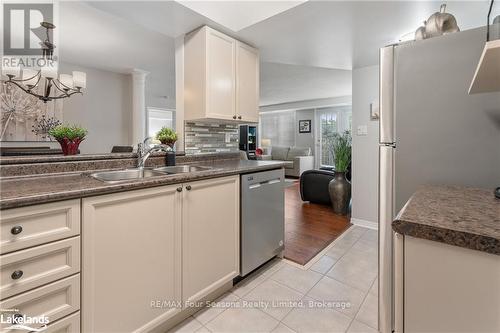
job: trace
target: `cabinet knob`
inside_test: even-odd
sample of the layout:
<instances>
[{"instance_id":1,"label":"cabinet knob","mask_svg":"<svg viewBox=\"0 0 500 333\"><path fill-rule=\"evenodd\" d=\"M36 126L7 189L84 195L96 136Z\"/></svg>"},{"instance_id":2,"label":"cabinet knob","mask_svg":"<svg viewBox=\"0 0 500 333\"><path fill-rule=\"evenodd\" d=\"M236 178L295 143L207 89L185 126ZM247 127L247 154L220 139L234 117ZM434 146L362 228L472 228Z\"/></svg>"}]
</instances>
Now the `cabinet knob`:
<instances>
[{"instance_id":1,"label":"cabinet knob","mask_svg":"<svg viewBox=\"0 0 500 333\"><path fill-rule=\"evenodd\" d=\"M16 235L20 234L21 233L23 229L22 226L17 225L17 226L12 227L11 232L11 234Z\"/></svg>"},{"instance_id":2,"label":"cabinet knob","mask_svg":"<svg viewBox=\"0 0 500 333\"><path fill-rule=\"evenodd\" d=\"M21 270L17 270L15 271L11 274L11 278L15 280L16 280L22 277L23 275L23 271Z\"/></svg>"},{"instance_id":3,"label":"cabinet knob","mask_svg":"<svg viewBox=\"0 0 500 333\"><path fill-rule=\"evenodd\" d=\"M242 116L240 115L239 114L238 119L242 119Z\"/></svg>"},{"instance_id":4,"label":"cabinet knob","mask_svg":"<svg viewBox=\"0 0 500 333\"><path fill-rule=\"evenodd\" d=\"M186 188L188 191L192 189L193 188L189 185L187 185Z\"/></svg>"},{"instance_id":5,"label":"cabinet knob","mask_svg":"<svg viewBox=\"0 0 500 333\"><path fill-rule=\"evenodd\" d=\"M179 187L175 190L177 190L177 192L182 192L182 187Z\"/></svg>"},{"instance_id":6,"label":"cabinet knob","mask_svg":"<svg viewBox=\"0 0 500 333\"><path fill-rule=\"evenodd\" d=\"M236 115L233 115L233 119L236 119L237 118Z\"/></svg>"}]
</instances>

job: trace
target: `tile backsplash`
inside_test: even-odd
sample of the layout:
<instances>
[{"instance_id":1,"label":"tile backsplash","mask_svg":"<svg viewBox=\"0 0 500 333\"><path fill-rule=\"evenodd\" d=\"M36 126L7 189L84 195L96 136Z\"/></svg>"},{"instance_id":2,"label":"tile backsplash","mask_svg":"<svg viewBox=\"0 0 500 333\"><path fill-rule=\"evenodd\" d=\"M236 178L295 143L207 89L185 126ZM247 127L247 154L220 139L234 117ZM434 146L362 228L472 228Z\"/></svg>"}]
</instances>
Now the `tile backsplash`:
<instances>
[{"instance_id":1,"label":"tile backsplash","mask_svg":"<svg viewBox=\"0 0 500 333\"><path fill-rule=\"evenodd\" d=\"M238 145L239 135L239 126L235 124L199 123L201 122L185 122L185 153L188 154L211 153L218 152L237 152L239 149Z\"/></svg>"}]
</instances>

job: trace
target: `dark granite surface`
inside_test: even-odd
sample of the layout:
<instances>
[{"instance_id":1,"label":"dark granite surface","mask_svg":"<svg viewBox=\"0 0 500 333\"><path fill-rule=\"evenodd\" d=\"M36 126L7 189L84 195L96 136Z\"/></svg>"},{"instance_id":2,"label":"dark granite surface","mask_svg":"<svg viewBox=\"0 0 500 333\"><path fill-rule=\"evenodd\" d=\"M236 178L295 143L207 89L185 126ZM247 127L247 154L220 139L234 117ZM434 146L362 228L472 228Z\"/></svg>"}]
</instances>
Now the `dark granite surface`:
<instances>
[{"instance_id":1,"label":"dark granite surface","mask_svg":"<svg viewBox=\"0 0 500 333\"><path fill-rule=\"evenodd\" d=\"M137 164L137 156L134 152L124 154L106 154L63 156L42 156L22 157L0 158L0 177L4 178L11 177L30 176L40 174L47 174L67 172L89 172L94 170L128 168L134 168ZM182 155L176 156L177 163L191 163L199 161L211 161L215 160L240 158L239 152L234 153L217 153L190 155ZM146 166L152 167L156 167L165 165L165 153L153 153L146 163Z\"/></svg>"},{"instance_id":2,"label":"dark granite surface","mask_svg":"<svg viewBox=\"0 0 500 333\"><path fill-rule=\"evenodd\" d=\"M279 168L283 166L283 162L265 161L244 161L236 159L224 159L193 163L197 165L210 166L214 168L206 171L162 176L139 180L135 180L114 184L105 183L90 176L90 172L64 173L46 175L28 176L16 178L0 179L0 209L5 209L70 199L143 188L179 183L197 180L252 172Z\"/></svg>"},{"instance_id":3,"label":"dark granite surface","mask_svg":"<svg viewBox=\"0 0 500 333\"><path fill-rule=\"evenodd\" d=\"M500 255L500 201L494 197L493 190L454 186L423 186L415 193L398 215L392 225L394 230L399 233L410 236L439 242L494 254Z\"/></svg>"}]
</instances>

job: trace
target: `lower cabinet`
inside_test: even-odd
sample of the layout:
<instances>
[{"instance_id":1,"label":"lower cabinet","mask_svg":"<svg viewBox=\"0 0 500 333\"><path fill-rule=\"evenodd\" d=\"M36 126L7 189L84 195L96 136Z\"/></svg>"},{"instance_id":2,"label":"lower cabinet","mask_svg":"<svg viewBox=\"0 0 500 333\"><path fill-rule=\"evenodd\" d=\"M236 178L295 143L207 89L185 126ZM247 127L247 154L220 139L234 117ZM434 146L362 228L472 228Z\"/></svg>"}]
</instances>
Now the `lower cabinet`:
<instances>
[{"instance_id":1,"label":"lower cabinet","mask_svg":"<svg viewBox=\"0 0 500 333\"><path fill-rule=\"evenodd\" d=\"M147 332L156 329L184 309L184 301L197 301L230 281L239 274L239 176L232 176L188 183L86 198L82 202L82 332Z\"/></svg>"},{"instance_id":2,"label":"lower cabinet","mask_svg":"<svg viewBox=\"0 0 500 333\"><path fill-rule=\"evenodd\" d=\"M82 253L82 332L119 332L148 331L180 311L173 302L181 300L181 265L180 261L181 239L181 193L176 190L182 185L174 185L82 199Z\"/></svg>"},{"instance_id":3,"label":"lower cabinet","mask_svg":"<svg viewBox=\"0 0 500 333\"><path fill-rule=\"evenodd\" d=\"M194 182L185 186L186 190L183 194L182 252L183 282L183 301L194 301L199 300L231 280L239 274L239 177L235 176Z\"/></svg>"},{"instance_id":4,"label":"lower cabinet","mask_svg":"<svg viewBox=\"0 0 500 333\"><path fill-rule=\"evenodd\" d=\"M396 332L500 332L500 256L479 251L414 237L397 235L396 242L396 255L403 262L397 266L401 274L396 274L396 300L396 317L400 317Z\"/></svg>"}]
</instances>

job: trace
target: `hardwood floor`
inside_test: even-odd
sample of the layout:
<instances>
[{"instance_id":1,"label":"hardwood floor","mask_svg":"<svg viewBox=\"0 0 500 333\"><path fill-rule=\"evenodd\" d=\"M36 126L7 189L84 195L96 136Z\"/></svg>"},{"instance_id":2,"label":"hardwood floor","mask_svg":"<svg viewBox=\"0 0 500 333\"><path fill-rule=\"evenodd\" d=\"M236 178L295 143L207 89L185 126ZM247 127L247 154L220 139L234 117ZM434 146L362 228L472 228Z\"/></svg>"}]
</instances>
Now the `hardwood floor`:
<instances>
[{"instance_id":1,"label":"hardwood floor","mask_svg":"<svg viewBox=\"0 0 500 333\"><path fill-rule=\"evenodd\" d=\"M284 257L287 259L303 265L305 264L351 226L348 216L334 214L331 207L301 201L299 189L299 182L285 188L285 246Z\"/></svg>"}]
</instances>

